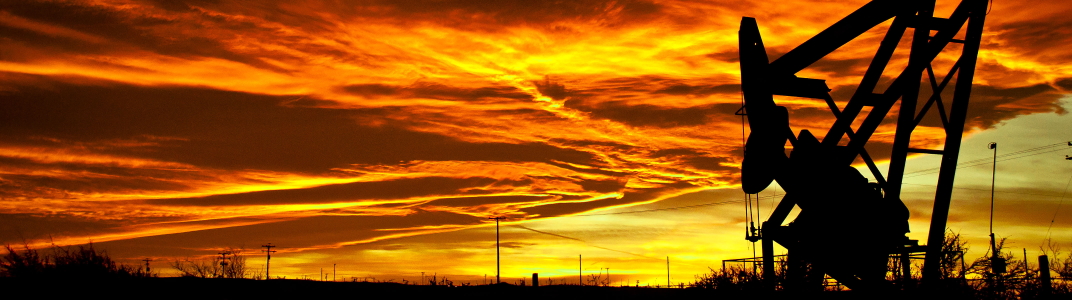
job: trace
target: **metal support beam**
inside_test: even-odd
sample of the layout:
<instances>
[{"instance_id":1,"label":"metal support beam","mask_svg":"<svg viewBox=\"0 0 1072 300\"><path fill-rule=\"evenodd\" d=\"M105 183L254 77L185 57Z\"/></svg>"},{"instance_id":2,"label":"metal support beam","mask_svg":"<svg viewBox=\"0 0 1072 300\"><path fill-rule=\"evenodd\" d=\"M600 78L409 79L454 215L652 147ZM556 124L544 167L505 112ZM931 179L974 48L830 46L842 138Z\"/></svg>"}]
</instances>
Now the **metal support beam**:
<instances>
[{"instance_id":1,"label":"metal support beam","mask_svg":"<svg viewBox=\"0 0 1072 300\"><path fill-rule=\"evenodd\" d=\"M857 117L864 106L873 105L875 97L874 90L881 76L893 55L900 40L906 29L906 17L899 16L894 19L890 28L884 37L857 89L844 109L833 125L831 129L823 139L822 144L830 146L837 145L845 134L851 130L850 126Z\"/></svg>"},{"instance_id":2,"label":"metal support beam","mask_svg":"<svg viewBox=\"0 0 1072 300\"><path fill-rule=\"evenodd\" d=\"M910 10L904 3L913 1L889 0L877 0L870 2L785 54L771 64L772 73L784 76L795 74L872 28L880 24L902 12Z\"/></svg>"},{"instance_id":3,"label":"metal support beam","mask_svg":"<svg viewBox=\"0 0 1072 300\"><path fill-rule=\"evenodd\" d=\"M923 69L930 65L931 58L925 57L930 35L929 21L932 20L935 1L921 1L918 7L918 12L915 18L911 51L907 69L919 68L920 72L903 74L905 83L897 93L901 95L897 126L888 169L888 183L885 187L885 198L890 199L899 199L906 160L912 133L915 127L916 108Z\"/></svg>"},{"instance_id":4,"label":"metal support beam","mask_svg":"<svg viewBox=\"0 0 1072 300\"><path fill-rule=\"evenodd\" d=\"M945 153L942 159L929 231L927 244L929 247L924 260L923 279L929 282L933 282L939 279L940 275L941 248L944 238L956 169L971 91L986 13L988 2L984 0L964 0L960 6L969 6L970 15L961 56L961 66L958 72L953 99L951 105L949 124L946 129Z\"/></svg>"},{"instance_id":5,"label":"metal support beam","mask_svg":"<svg viewBox=\"0 0 1072 300\"><path fill-rule=\"evenodd\" d=\"M777 234L777 230L780 224L765 222L764 221L763 226L764 229L762 242L763 270L763 281L772 288L776 285L777 278L775 273L774 250L774 238Z\"/></svg>"}]
</instances>

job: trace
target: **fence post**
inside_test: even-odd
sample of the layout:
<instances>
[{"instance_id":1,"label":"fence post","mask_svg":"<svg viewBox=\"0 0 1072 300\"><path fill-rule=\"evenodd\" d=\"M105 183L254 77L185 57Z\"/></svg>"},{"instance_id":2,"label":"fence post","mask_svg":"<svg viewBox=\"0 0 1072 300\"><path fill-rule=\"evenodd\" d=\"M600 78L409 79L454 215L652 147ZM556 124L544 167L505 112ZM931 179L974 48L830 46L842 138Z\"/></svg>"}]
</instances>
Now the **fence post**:
<instances>
[{"instance_id":1,"label":"fence post","mask_svg":"<svg viewBox=\"0 0 1072 300\"><path fill-rule=\"evenodd\" d=\"M1049 294L1052 287L1051 282L1050 271L1048 259L1048 255L1041 255L1038 257L1039 263L1040 281L1043 294Z\"/></svg>"}]
</instances>

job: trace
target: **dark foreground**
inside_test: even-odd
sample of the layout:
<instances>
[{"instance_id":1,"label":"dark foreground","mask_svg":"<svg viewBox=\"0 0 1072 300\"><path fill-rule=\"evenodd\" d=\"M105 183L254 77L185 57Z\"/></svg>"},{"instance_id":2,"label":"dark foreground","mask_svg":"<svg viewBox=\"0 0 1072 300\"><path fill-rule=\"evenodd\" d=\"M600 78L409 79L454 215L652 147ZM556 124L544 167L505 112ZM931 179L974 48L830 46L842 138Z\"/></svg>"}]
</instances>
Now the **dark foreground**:
<instances>
[{"instance_id":1,"label":"dark foreground","mask_svg":"<svg viewBox=\"0 0 1072 300\"><path fill-rule=\"evenodd\" d=\"M694 289L661 289L653 288L574 286L558 285L541 287L502 285L448 287L444 286L420 286L391 283L351 282L325 282L302 280L269 280L177 278L145 278L104 280L84 279L41 280L32 279L0 278L0 289L7 295L21 294L53 299L63 297L90 299L98 298L111 299L350 299L540 299L552 300L573 299L936 299L971 299L948 291L914 292L890 292L878 294L870 294L851 291L804 293L774 292L752 292Z\"/></svg>"}]
</instances>

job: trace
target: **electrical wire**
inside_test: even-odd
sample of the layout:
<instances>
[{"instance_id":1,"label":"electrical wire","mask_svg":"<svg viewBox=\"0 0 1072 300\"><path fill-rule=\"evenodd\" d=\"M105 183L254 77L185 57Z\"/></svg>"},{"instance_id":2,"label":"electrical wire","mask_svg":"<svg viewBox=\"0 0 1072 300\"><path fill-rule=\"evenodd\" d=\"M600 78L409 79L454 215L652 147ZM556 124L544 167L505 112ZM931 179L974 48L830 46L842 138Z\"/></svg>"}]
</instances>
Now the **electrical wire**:
<instances>
[{"instance_id":1,"label":"electrical wire","mask_svg":"<svg viewBox=\"0 0 1072 300\"><path fill-rule=\"evenodd\" d=\"M1031 152L1044 150L1048 148L1053 148L1059 146L1064 145L1064 143L1055 143L1057 144L1052 144L1038 147L1021 150L1004 154L998 156L998 158L1003 158ZM986 157L978 159L958 162L958 168L969 165L973 166L979 164L983 164L991 162L992 157ZM937 168L932 168L919 170L905 173L905 175L926 172L936 171L942 169L939 167L935 167Z\"/></svg>"},{"instance_id":2,"label":"electrical wire","mask_svg":"<svg viewBox=\"0 0 1072 300\"><path fill-rule=\"evenodd\" d=\"M510 225L510 226L531 231L534 232L580 242L585 244L588 246L605 250L636 256L642 258L663 261L663 258L657 258L635 253L611 248L606 247L597 245L588 241L578 238L563 235L542 230L539 230L524 226L520 225ZM708 267L689 263L685 262L676 262L678 263L698 267Z\"/></svg>"},{"instance_id":3,"label":"electrical wire","mask_svg":"<svg viewBox=\"0 0 1072 300\"><path fill-rule=\"evenodd\" d=\"M777 185L773 186L773 193L771 205L770 212L767 219L769 220L772 215L775 208L775 206L777 202Z\"/></svg>"},{"instance_id":4,"label":"electrical wire","mask_svg":"<svg viewBox=\"0 0 1072 300\"><path fill-rule=\"evenodd\" d=\"M1051 194L1031 193L1017 192L1003 191L995 191L996 193L1005 194L1025 195L1036 196L1054 197L1056 198L1063 197L1060 195ZM953 189L966 190L978 191L987 192L991 190L987 189L969 188L963 187L953 187ZM901 183L906 185L929 186L933 188L934 184L906 183Z\"/></svg>"},{"instance_id":5,"label":"electrical wire","mask_svg":"<svg viewBox=\"0 0 1072 300\"><path fill-rule=\"evenodd\" d=\"M1062 146L1066 143L1058 143L1049 145L1022 150L997 156L998 158L997 162L1009 161L1032 156L1055 152L1066 150L1065 148L1052 149L1058 146ZM991 163L992 157L981 159L979 159L958 163L957 169L972 167L989 164ZM937 173L942 169L939 167L914 171L905 173L905 175L901 178L909 178Z\"/></svg>"},{"instance_id":6,"label":"electrical wire","mask_svg":"<svg viewBox=\"0 0 1072 300\"><path fill-rule=\"evenodd\" d=\"M594 216L615 215L626 214L643 213L661 211L675 210L722 205L742 203L748 200L728 200L726 201L720 201L710 202L692 205L674 207L644 210L619 212L608 213L588 214L584 214L568 216L562 216L565 217L579 217ZM758 200L773 199L777 196L766 195L768 196L757 196L756 199Z\"/></svg>"},{"instance_id":7,"label":"electrical wire","mask_svg":"<svg viewBox=\"0 0 1072 300\"><path fill-rule=\"evenodd\" d=\"M1070 185L1072 185L1072 175L1070 175L1069 179L1066 183L1066 185L1062 194L1060 200L1049 225L1047 229L1047 241L1051 238L1053 224L1054 224L1059 211L1062 206L1064 201L1066 198ZM1072 147L1072 142L1069 142L1068 145Z\"/></svg>"},{"instance_id":8,"label":"electrical wire","mask_svg":"<svg viewBox=\"0 0 1072 300\"><path fill-rule=\"evenodd\" d=\"M1069 179L1066 185L1059 202L1047 230L1047 239L1050 239L1052 227L1054 223L1060 209L1063 203L1066 198L1069 187L1072 182L1072 175L1070 175Z\"/></svg>"},{"instance_id":9,"label":"electrical wire","mask_svg":"<svg viewBox=\"0 0 1072 300\"><path fill-rule=\"evenodd\" d=\"M684 206L665 208L634 211L618 212L610 213L590 214L574 215L569 217L595 216L614 215L626 214L643 213L661 211L676 210L720 205L741 203L747 200L730 200L726 201L712 202L700 204Z\"/></svg>"},{"instance_id":10,"label":"electrical wire","mask_svg":"<svg viewBox=\"0 0 1072 300\"><path fill-rule=\"evenodd\" d=\"M1045 150L1045 149L1058 147L1064 145L1064 143L1056 143L1032 148L1024 149L1017 151L1002 154L997 156L999 158L1003 158L1016 155L1038 151ZM992 161L992 157L988 156L989 157L985 157L966 161L961 161L957 164L966 164L987 163ZM921 172L940 169L940 167L934 168L914 171L909 173Z\"/></svg>"},{"instance_id":11,"label":"electrical wire","mask_svg":"<svg viewBox=\"0 0 1072 300\"><path fill-rule=\"evenodd\" d=\"M629 214L663 211L686 209L740 203L750 203L752 198L750 194L746 199L710 202L692 205L664 208L633 211L606 213L574 215L569 217L599 216ZM1036 155L1064 150L1064 148L1055 150L1030 154L1017 157L1008 157L1011 155L1028 153L1035 151L1043 150L1047 148L1051 148L1057 145L1066 145L1062 143L1044 146L1022 150L998 156L1007 158L1003 160L998 160L999 162L1017 159ZM971 165L959 166L957 169L974 166L976 164L969 164L978 161L985 163L989 163L991 158L982 159L964 162ZM757 202L766 199L777 199L777 194L775 191L774 195L761 196L757 194L755 198ZM1045 196L1057 196L1053 195L1027 193L1009 192L999 191L999 193L1004 193ZM954 187L955 189L976 190L984 191L981 189L974 189L970 188ZM905 174L919 173L928 170L921 170ZM925 184L904 183L902 184L921 185L927 185ZM1072 183L1072 178L1069 182Z\"/></svg>"}]
</instances>

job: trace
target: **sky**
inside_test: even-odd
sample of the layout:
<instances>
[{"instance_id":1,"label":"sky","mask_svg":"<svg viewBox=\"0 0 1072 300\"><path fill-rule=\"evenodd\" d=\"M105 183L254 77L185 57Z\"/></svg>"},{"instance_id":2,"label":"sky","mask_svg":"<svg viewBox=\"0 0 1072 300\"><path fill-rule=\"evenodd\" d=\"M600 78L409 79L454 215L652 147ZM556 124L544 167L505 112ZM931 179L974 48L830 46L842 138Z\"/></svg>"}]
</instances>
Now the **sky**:
<instances>
[{"instance_id":1,"label":"sky","mask_svg":"<svg viewBox=\"0 0 1072 300\"><path fill-rule=\"evenodd\" d=\"M315 278L335 266L336 277L418 282L423 273L476 284L495 275L495 224L489 217L508 217L500 225L502 278L509 283L536 273L557 283L577 282L578 254L584 275L610 273L614 283L665 285L668 258L672 283L686 282L729 259L753 256L752 244L744 240L745 211L739 184L742 138L737 33L741 16L755 17L772 60L862 5L867 1L516 1L137 1L0 1L0 242L18 247L89 244L130 265L150 257L161 276L175 275L166 262L184 259L206 259L227 248L243 249L250 269L264 268L260 245L274 243L271 276ZM1072 205L1069 195L1072 116L1072 48L1072 5L1058 1L1022 2L997 0L987 17L969 111L949 226L968 240L972 258L987 252L991 142L999 142L996 182L995 232L1034 257L1047 238L1072 252ZM890 22L884 23L797 74L826 80L840 106L845 106ZM925 241L934 188L936 157L923 155L910 158L902 197L912 212L910 238ZM821 100L776 98L790 110L792 128L823 135L834 118ZM889 117L867 146L885 171L894 118ZM944 138L934 119L919 127L912 147L939 149ZM760 215L767 215L781 191L773 187L761 193ZM904 67L910 38L904 38L890 68ZM940 0L935 15L948 17L956 3ZM943 75L953 60L939 55L935 71Z\"/></svg>"}]
</instances>

